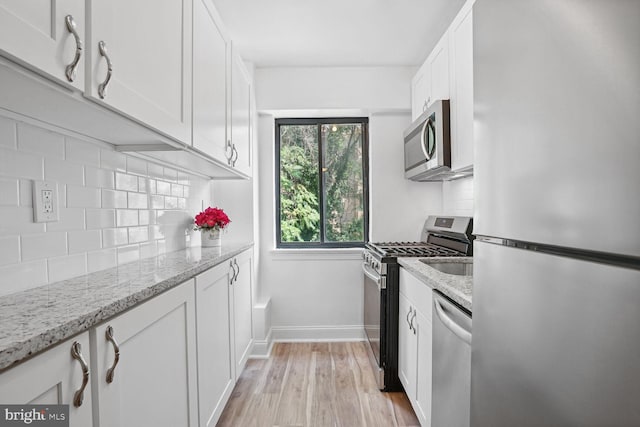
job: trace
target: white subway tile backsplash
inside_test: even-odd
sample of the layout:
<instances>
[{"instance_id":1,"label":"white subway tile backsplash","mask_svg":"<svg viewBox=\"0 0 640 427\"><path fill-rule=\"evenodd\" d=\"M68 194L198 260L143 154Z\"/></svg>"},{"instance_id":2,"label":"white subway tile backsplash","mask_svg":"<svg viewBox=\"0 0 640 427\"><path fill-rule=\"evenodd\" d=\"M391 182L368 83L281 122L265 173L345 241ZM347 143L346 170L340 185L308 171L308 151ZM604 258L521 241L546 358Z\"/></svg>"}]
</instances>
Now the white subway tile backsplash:
<instances>
[{"instance_id":1,"label":"white subway tile backsplash","mask_svg":"<svg viewBox=\"0 0 640 427\"><path fill-rule=\"evenodd\" d=\"M54 256L58 256L67 254L67 237L65 232L49 232L47 233L28 234L21 237L21 259L24 261L46 258Z\"/></svg>"},{"instance_id":2,"label":"white subway tile backsplash","mask_svg":"<svg viewBox=\"0 0 640 427\"><path fill-rule=\"evenodd\" d=\"M88 187L94 187L106 189L115 189L115 183L114 172L110 170L97 168L89 166L85 166L85 185Z\"/></svg>"},{"instance_id":3,"label":"white subway tile backsplash","mask_svg":"<svg viewBox=\"0 0 640 427\"><path fill-rule=\"evenodd\" d=\"M98 271L114 267L117 265L117 251L115 248L111 248L87 253L87 269L89 273Z\"/></svg>"},{"instance_id":4,"label":"white subway tile backsplash","mask_svg":"<svg viewBox=\"0 0 640 427\"><path fill-rule=\"evenodd\" d=\"M86 229L99 229L110 228L115 227L115 209L86 209Z\"/></svg>"},{"instance_id":5,"label":"white subway tile backsplash","mask_svg":"<svg viewBox=\"0 0 640 427\"><path fill-rule=\"evenodd\" d=\"M107 148L102 148L91 142L68 136L0 116L0 294L9 293L91 272L113 267L119 264L183 248L191 243L189 236L195 210L201 207L204 198L206 206L212 204L207 180ZM33 223L32 180L46 179L58 183L59 201L59 220L47 223Z\"/></svg>"},{"instance_id":6,"label":"white subway tile backsplash","mask_svg":"<svg viewBox=\"0 0 640 427\"><path fill-rule=\"evenodd\" d=\"M157 194L170 196L171 194L171 184L167 182L163 181L157 181Z\"/></svg>"},{"instance_id":7,"label":"white subway tile backsplash","mask_svg":"<svg viewBox=\"0 0 640 427\"><path fill-rule=\"evenodd\" d=\"M120 265L131 262L136 261L140 259L140 253L138 245L131 245L117 248L117 259L118 265Z\"/></svg>"},{"instance_id":8,"label":"white subway tile backsplash","mask_svg":"<svg viewBox=\"0 0 640 427\"><path fill-rule=\"evenodd\" d=\"M116 173L115 179L116 189L120 190L131 191L138 191L138 178L137 176L120 173Z\"/></svg>"},{"instance_id":9,"label":"white subway tile backsplash","mask_svg":"<svg viewBox=\"0 0 640 427\"><path fill-rule=\"evenodd\" d=\"M82 141L73 138L67 137L65 141L66 153L66 159L70 162L96 167L100 167L100 148L95 145Z\"/></svg>"},{"instance_id":10,"label":"white subway tile backsplash","mask_svg":"<svg viewBox=\"0 0 640 427\"><path fill-rule=\"evenodd\" d=\"M175 197L165 197L165 209L177 209L178 207L178 199Z\"/></svg>"},{"instance_id":11,"label":"white subway tile backsplash","mask_svg":"<svg viewBox=\"0 0 640 427\"><path fill-rule=\"evenodd\" d=\"M112 209L115 208L127 208L127 194L125 191L107 190L102 190L102 208Z\"/></svg>"},{"instance_id":12,"label":"white subway tile backsplash","mask_svg":"<svg viewBox=\"0 0 640 427\"><path fill-rule=\"evenodd\" d=\"M81 230L85 228L85 211L81 208L63 208L65 207L59 209L59 221L46 223L46 232L58 231Z\"/></svg>"},{"instance_id":13,"label":"white subway tile backsplash","mask_svg":"<svg viewBox=\"0 0 640 427\"><path fill-rule=\"evenodd\" d=\"M143 193L136 193L128 192L128 208L133 209L148 209L148 199L147 194Z\"/></svg>"},{"instance_id":14,"label":"white subway tile backsplash","mask_svg":"<svg viewBox=\"0 0 640 427\"><path fill-rule=\"evenodd\" d=\"M130 226L138 226L138 210L116 210L116 223L117 227Z\"/></svg>"},{"instance_id":15,"label":"white subway tile backsplash","mask_svg":"<svg viewBox=\"0 0 640 427\"><path fill-rule=\"evenodd\" d=\"M90 187L86 187L75 185L67 185L66 196L67 194L66 207L76 207L97 208L101 206L101 194L99 189Z\"/></svg>"},{"instance_id":16,"label":"white subway tile backsplash","mask_svg":"<svg viewBox=\"0 0 640 427\"><path fill-rule=\"evenodd\" d=\"M97 250L101 248L101 234L100 230L85 230L81 231L72 231L68 232L68 250L69 254L79 253Z\"/></svg>"},{"instance_id":17,"label":"white subway tile backsplash","mask_svg":"<svg viewBox=\"0 0 640 427\"><path fill-rule=\"evenodd\" d=\"M20 240L19 236L10 236L6 237L0 237L0 266L10 264L16 263L20 261Z\"/></svg>"},{"instance_id":18,"label":"white subway tile backsplash","mask_svg":"<svg viewBox=\"0 0 640 427\"><path fill-rule=\"evenodd\" d=\"M79 186L83 185L83 177L84 173L82 165L70 164L69 162L53 158L45 158L44 163L44 172L45 180L50 180L67 184L79 185Z\"/></svg>"},{"instance_id":19,"label":"white subway tile backsplash","mask_svg":"<svg viewBox=\"0 0 640 427\"><path fill-rule=\"evenodd\" d=\"M5 295L46 284L48 280L47 273L47 260L41 260L8 265L0 268L0 295Z\"/></svg>"},{"instance_id":20,"label":"white subway tile backsplash","mask_svg":"<svg viewBox=\"0 0 640 427\"><path fill-rule=\"evenodd\" d=\"M86 253L74 255L50 258L48 260L48 265L49 281L50 283L64 280L82 275L87 273Z\"/></svg>"},{"instance_id":21,"label":"white subway tile backsplash","mask_svg":"<svg viewBox=\"0 0 640 427\"><path fill-rule=\"evenodd\" d=\"M178 174L177 170L165 167L164 170L164 175L165 179L170 181L176 183L178 178Z\"/></svg>"},{"instance_id":22,"label":"white subway tile backsplash","mask_svg":"<svg viewBox=\"0 0 640 427\"><path fill-rule=\"evenodd\" d=\"M114 151L103 149L100 152L100 168L106 169L114 171L125 172L126 170L126 157L124 154Z\"/></svg>"},{"instance_id":23,"label":"white subway tile backsplash","mask_svg":"<svg viewBox=\"0 0 640 427\"><path fill-rule=\"evenodd\" d=\"M32 206L33 200L32 194L33 192L33 181L26 179L19 179L19 202L20 206ZM59 187L59 195L61 189Z\"/></svg>"},{"instance_id":24,"label":"white subway tile backsplash","mask_svg":"<svg viewBox=\"0 0 640 427\"><path fill-rule=\"evenodd\" d=\"M102 229L102 242L103 248L106 248L123 245L128 243L128 234L126 228L112 228L108 229Z\"/></svg>"},{"instance_id":25,"label":"white subway tile backsplash","mask_svg":"<svg viewBox=\"0 0 640 427\"><path fill-rule=\"evenodd\" d=\"M44 233L46 230L45 223L33 223L33 211L31 207L0 206L0 236L17 235L35 233Z\"/></svg>"},{"instance_id":26,"label":"white subway tile backsplash","mask_svg":"<svg viewBox=\"0 0 640 427\"><path fill-rule=\"evenodd\" d=\"M0 146L7 148L13 149L17 149L16 136L16 122L0 117Z\"/></svg>"},{"instance_id":27,"label":"white subway tile backsplash","mask_svg":"<svg viewBox=\"0 0 640 427\"><path fill-rule=\"evenodd\" d=\"M13 206L19 206L19 183L18 179L12 178L0 178L0 205Z\"/></svg>"},{"instance_id":28,"label":"white subway tile backsplash","mask_svg":"<svg viewBox=\"0 0 640 427\"><path fill-rule=\"evenodd\" d=\"M164 209L164 196L157 195L153 195L150 197L151 201L151 208L154 209Z\"/></svg>"},{"instance_id":29,"label":"white subway tile backsplash","mask_svg":"<svg viewBox=\"0 0 640 427\"><path fill-rule=\"evenodd\" d=\"M0 176L1 176L42 180L44 175L43 170L43 158L40 156L28 153L24 153L19 151L3 149L0 148Z\"/></svg>"},{"instance_id":30,"label":"white subway tile backsplash","mask_svg":"<svg viewBox=\"0 0 640 427\"><path fill-rule=\"evenodd\" d=\"M147 162L144 160L129 156L127 158L127 172L131 174L141 175L146 176L147 174Z\"/></svg>"},{"instance_id":31,"label":"white subway tile backsplash","mask_svg":"<svg viewBox=\"0 0 640 427\"><path fill-rule=\"evenodd\" d=\"M129 243L138 243L143 242L149 240L149 230L147 226L142 226L138 227L131 227L128 229L129 233Z\"/></svg>"},{"instance_id":32,"label":"white subway tile backsplash","mask_svg":"<svg viewBox=\"0 0 640 427\"><path fill-rule=\"evenodd\" d=\"M64 159L64 137L56 133L29 125L22 123L18 123L17 133L18 147L20 151L30 152L40 154L46 156L60 159Z\"/></svg>"}]
</instances>

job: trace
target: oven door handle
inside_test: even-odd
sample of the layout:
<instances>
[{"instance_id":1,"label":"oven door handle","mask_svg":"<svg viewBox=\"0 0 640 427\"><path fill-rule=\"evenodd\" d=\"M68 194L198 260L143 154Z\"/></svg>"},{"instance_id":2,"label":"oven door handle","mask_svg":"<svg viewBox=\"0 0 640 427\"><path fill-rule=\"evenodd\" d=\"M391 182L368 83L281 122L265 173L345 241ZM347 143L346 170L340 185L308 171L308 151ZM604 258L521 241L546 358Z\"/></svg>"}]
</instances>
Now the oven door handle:
<instances>
[{"instance_id":1,"label":"oven door handle","mask_svg":"<svg viewBox=\"0 0 640 427\"><path fill-rule=\"evenodd\" d=\"M363 272L367 277L375 282L378 286L379 291L386 289L386 277L381 276L377 272L367 265L363 263L362 268Z\"/></svg>"}]
</instances>

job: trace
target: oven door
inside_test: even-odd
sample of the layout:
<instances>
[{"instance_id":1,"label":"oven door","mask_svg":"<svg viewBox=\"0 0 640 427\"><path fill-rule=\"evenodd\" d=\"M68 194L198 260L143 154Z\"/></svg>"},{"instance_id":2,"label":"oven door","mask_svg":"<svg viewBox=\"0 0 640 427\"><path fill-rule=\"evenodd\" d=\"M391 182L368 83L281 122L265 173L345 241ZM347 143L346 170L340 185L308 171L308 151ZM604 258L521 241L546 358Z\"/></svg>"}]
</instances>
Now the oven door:
<instances>
[{"instance_id":1,"label":"oven door","mask_svg":"<svg viewBox=\"0 0 640 427\"><path fill-rule=\"evenodd\" d=\"M369 355L378 385L381 390L385 388L384 379L384 372L386 336L385 318L386 308L386 278L378 273L366 264L363 264L364 282L364 328L367 340L369 344Z\"/></svg>"}]
</instances>

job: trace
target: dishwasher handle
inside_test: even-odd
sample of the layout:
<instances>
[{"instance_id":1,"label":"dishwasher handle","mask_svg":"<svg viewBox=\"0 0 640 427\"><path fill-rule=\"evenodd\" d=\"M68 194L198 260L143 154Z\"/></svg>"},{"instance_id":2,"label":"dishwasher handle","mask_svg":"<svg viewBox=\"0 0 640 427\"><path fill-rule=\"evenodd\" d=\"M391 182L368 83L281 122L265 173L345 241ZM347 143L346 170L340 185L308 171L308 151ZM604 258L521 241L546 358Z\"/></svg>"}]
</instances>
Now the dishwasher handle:
<instances>
[{"instance_id":1,"label":"dishwasher handle","mask_svg":"<svg viewBox=\"0 0 640 427\"><path fill-rule=\"evenodd\" d=\"M472 333L468 331L458 324L446 314L442 306L438 300L434 297L434 305L436 313L441 322L454 334L463 341L471 346L472 337Z\"/></svg>"}]
</instances>

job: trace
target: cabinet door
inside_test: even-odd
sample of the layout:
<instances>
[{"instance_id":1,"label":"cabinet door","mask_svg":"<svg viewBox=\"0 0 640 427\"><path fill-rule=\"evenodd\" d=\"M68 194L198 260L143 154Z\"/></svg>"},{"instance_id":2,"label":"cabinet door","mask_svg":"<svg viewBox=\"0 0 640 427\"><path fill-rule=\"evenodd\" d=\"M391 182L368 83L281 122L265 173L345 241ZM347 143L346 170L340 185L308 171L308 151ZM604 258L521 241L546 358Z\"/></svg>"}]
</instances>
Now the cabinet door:
<instances>
[{"instance_id":1,"label":"cabinet door","mask_svg":"<svg viewBox=\"0 0 640 427\"><path fill-rule=\"evenodd\" d=\"M234 167L239 171L247 175L251 175L252 161L251 130L251 81L243 63L241 58L237 55L233 55L231 77L231 140L236 152L234 155Z\"/></svg>"},{"instance_id":2,"label":"cabinet door","mask_svg":"<svg viewBox=\"0 0 640 427\"><path fill-rule=\"evenodd\" d=\"M81 43L85 43L85 9L83 0L30 0L26 1L6 0L0 0L0 50L2 54L20 63L56 80L80 89L84 89L84 57L81 56L75 61L78 46L75 37L67 27L66 18L69 14L75 25L75 30ZM77 64L72 82L65 75L67 66L72 64Z\"/></svg>"},{"instance_id":3,"label":"cabinet door","mask_svg":"<svg viewBox=\"0 0 640 427\"><path fill-rule=\"evenodd\" d=\"M466 169L473 166L473 58L473 29L471 5L465 5L465 8L452 24L451 31L451 39L452 69L451 76L452 80L451 115L452 149L452 170L459 170Z\"/></svg>"},{"instance_id":4,"label":"cabinet door","mask_svg":"<svg viewBox=\"0 0 640 427\"><path fill-rule=\"evenodd\" d=\"M414 409L422 425L427 426L431 425L431 406L432 384L432 324L430 314L428 318L420 311L418 311L414 320L414 325L416 329L417 345L417 357L416 390Z\"/></svg>"},{"instance_id":5,"label":"cabinet door","mask_svg":"<svg viewBox=\"0 0 640 427\"><path fill-rule=\"evenodd\" d=\"M226 132L227 108L227 41L220 25L220 20L212 6L208 4L209 0L194 0L193 29L193 147L227 164L230 153L225 151L227 137Z\"/></svg>"},{"instance_id":6,"label":"cabinet door","mask_svg":"<svg viewBox=\"0 0 640 427\"><path fill-rule=\"evenodd\" d=\"M430 101L431 93L431 72L429 64L426 61L418 71L412 80L412 122L425 111Z\"/></svg>"},{"instance_id":7,"label":"cabinet door","mask_svg":"<svg viewBox=\"0 0 640 427\"><path fill-rule=\"evenodd\" d=\"M411 317L413 316L414 308L404 294L399 294L399 320L398 343L398 372L399 378L404 387L408 397L413 403L416 393L416 371L417 367L416 362L416 339L413 331L410 327Z\"/></svg>"},{"instance_id":8,"label":"cabinet door","mask_svg":"<svg viewBox=\"0 0 640 427\"><path fill-rule=\"evenodd\" d=\"M98 412L101 427L127 427L150 426L158 427L197 426L197 390L195 338L194 282L190 280L179 286L171 289L95 328L91 336L93 369ZM114 364L115 359L114 344L107 337L108 328L112 328L114 340L119 344L119 360L115 367L112 381L107 383L108 371Z\"/></svg>"},{"instance_id":9,"label":"cabinet door","mask_svg":"<svg viewBox=\"0 0 640 427\"><path fill-rule=\"evenodd\" d=\"M231 267L226 263L208 270L196 277L196 317L198 364L198 379L199 417L201 427L210 427L215 426L233 389L235 382L231 349L231 325L229 299Z\"/></svg>"},{"instance_id":10,"label":"cabinet door","mask_svg":"<svg viewBox=\"0 0 640 427\"><path fill-rule=\"evenodd\" d=\"M80 362L72 357L72 346L75 341L81 345L80 352L86 364L90 363L89 333L86 332L52 348L41 354L9 370L0 375L0 401L4 404L69 404L69 419L71 427L86 427L92 425L92 403L91 388L88 383L84 389L82 403L77 408L74 404L74 396L77 391L82 389L83 379L83 370Z\"/></svg>"},{"instance_id":11,"label":"cabinet door","mask_svg":"<svg viewBox=\"0 0 640 427\"><path fill-rule=\"evenodd\" d=\"M431 71L431 96L428 102L429 105L436 100L449 99L450 94L449 85L449 34L445 33L432 52L429 58L429 62Z\"/></svg>"},{"instance_id":12,"label":"cabinet door","mask_svg":"<svg viewBox=\"0 0 640 427\"><path fill-rule=\"evenodd\" d=\"M234 262L237 272L235 281L232 284L233 299L234 339L234 350L235 376L236 380L240 375L250 354L251 348L253 343L252 324L252 270L253 266L251 249L239 255Z\"/></svg>"},{"instance_id":13,"label":"cabinet door","mask_svg":"<svg viewBox=\"0 0 640 427\"><path fill-rule=\"evenodd\" d=\"M88 0L90 23L87 47L90 63L89 82L85 94L133 119L187 144L191 144L191 80L192 0L161 1L151 0ZM104 83L108 74L106 57L101 56L99 42L105 43L107 56L112 63L112 73L103 97L100 92L100 85Z\"/></svg>"}]
</instances>

